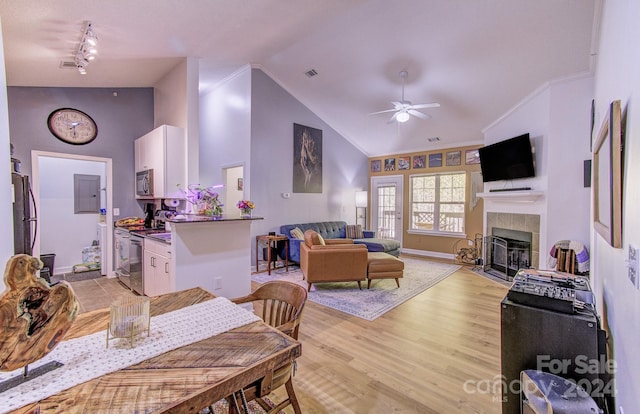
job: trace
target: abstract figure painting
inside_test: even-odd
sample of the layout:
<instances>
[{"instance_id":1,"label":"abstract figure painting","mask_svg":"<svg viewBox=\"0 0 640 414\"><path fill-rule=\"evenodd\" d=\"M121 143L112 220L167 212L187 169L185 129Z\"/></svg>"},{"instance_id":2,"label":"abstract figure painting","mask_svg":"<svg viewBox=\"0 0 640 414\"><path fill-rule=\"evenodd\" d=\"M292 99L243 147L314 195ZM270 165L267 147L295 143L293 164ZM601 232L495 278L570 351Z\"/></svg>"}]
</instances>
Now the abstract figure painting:
<instances>
[{"instance_id":1,"label":"abstract figure painting","mask_svg":"<svg viewBox=\"0 0 640 414\"><path fill-rule=\"evenodd\" d=\"M293 170L293 193L322 193L323 182L322 178L322 130L297 124L294 123Z\"/></svg>"},{"instance_id":2,"label":"abstract figure painting","mask_svg":"<svg viewBox=\"0 0 640 414\"><path fill-rule=\"evenodd\" d=\"M381 160L372 160L371 163L371 172L380 172L381 170Z\"/></svg>"}]
</instances>

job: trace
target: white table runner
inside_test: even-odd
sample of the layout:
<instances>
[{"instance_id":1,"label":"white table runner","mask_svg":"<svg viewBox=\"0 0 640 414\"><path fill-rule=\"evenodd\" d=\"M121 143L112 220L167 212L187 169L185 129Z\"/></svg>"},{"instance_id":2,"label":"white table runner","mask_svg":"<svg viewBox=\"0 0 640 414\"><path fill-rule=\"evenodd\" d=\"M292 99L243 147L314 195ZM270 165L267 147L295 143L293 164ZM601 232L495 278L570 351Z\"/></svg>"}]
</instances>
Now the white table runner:
<instances>
[{"instance_id":1,"label":"white table runner","mask_svg":"<svg viewBox=\"0 0 640 414\"><path fill-rule=\"evenodd\" d=\"M135 347L131 349L128 339L109 340L109 348L106 348L106 328L93 334L62 342L51 352L41 359L29 365L30 370L52 361L60 361L63 366L4 392L0 394L0 412L5 413L45 398L82 383L130 366L172 350L210 337L253 322L261 320L258 316L222 297L214 299L150 318L150 337L144 333L136 337ZM0 372L0 382L23 373L23 368L9 372Z\"/></svg>"}]
</instances>

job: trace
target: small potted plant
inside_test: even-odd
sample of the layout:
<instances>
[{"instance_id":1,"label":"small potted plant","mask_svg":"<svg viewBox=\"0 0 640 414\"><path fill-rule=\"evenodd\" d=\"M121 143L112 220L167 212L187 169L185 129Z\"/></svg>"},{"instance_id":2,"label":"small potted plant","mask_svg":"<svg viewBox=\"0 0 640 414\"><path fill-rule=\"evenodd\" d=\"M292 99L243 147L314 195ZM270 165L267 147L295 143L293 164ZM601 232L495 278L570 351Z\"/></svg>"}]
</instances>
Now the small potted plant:
<instances>
[{"instance_id":1,"label":"small potted plant","mask_svg":"<svg viewBox=\"0 0 640 414\"><path fill-rule=\"evenodd\" d=\"M255 207L255 205L252 201L248 200L242 200L238 201L237 206L241 211L241 217L244 218L251 218L252 211Z\"/></svg>"},{"instance_id":2,"label":"small potted plant","mask_svg":"<svg viewBox=\"0 0 640 414\"><path fill-rule=\"evenodd\" d=\"M222 207L223 205L220 201L219 194L214 190L223 186L220 186L203 187L197 184L188 185L188 189L185 193L186 200L192 205L192 209L199 215L214 216L221 216L223 212Z\"/></svg>"}]
</instances>

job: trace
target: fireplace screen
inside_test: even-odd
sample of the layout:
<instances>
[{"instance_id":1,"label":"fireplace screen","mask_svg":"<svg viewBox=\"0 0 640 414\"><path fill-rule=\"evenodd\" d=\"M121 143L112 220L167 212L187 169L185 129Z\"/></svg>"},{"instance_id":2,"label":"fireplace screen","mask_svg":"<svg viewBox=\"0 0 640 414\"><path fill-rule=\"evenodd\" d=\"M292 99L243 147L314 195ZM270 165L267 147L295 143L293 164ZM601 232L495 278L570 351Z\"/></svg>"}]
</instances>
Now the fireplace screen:
<instances>
[{"instance_id":1,"label":"fireplace screen","mask_svg":"<svg viewBox=\"0 0 640 414\"><path fill-rule=\"evenodd\" d=\"M485 237L485 260L484 271L497 276L506 280L510 280L515 275L519 269L531 267L531 240L521 240L493 235ZM520 232L508 231L513 235ZM528 237L525 234L524 238Z\"/></svg>"}]
</instances>

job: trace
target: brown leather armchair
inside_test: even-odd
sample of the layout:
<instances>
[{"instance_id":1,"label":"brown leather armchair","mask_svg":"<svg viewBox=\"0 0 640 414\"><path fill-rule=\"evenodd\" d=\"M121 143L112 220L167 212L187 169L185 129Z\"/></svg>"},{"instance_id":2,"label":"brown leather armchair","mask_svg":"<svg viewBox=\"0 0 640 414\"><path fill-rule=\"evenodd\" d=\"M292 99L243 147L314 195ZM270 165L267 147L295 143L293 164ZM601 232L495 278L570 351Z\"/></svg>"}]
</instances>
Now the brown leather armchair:
<instances>
[{"instance_id":1,"label":"brown leather armchair","mask_svg":"<svg viewBox=\"0 0 640 414\"><path fill-rule=\"evenodd\" d=\"M312 283L323 282L350 281L356 281L361 289L361 281L366 280L368 255L366 246L362 244L354 244L352 239L329 239L323 240L314 230L306 230L305 235L305 240L300 246L300 264L302 272L308 284L308 289L311 288Z\"/></svg>"}]
</instances>

